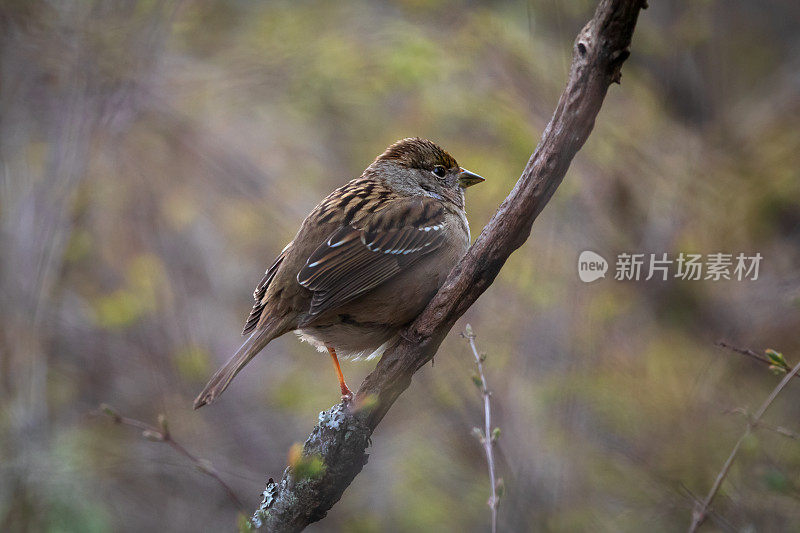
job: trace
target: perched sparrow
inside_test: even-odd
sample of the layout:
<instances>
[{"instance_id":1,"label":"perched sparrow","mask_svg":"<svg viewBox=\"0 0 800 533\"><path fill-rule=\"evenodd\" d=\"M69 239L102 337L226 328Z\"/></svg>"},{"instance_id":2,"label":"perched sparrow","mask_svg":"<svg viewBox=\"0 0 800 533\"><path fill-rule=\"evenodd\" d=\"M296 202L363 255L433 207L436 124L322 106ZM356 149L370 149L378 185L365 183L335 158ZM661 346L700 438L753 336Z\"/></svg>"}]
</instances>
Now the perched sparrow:
<instances>
[{"instance_id":1,"label":"perched sparrow","mask_svg":"<svg viewBox=\"0 0 800 533\"><path fill-rule=\"evenodd\" d=\"M351 398L336 356L376 358L395 339L401 328L417 317L439 288L454 265L464 254L470 242L470 233L464 207L464 188L482 182L483 178L460 167L452 156L431 141L418 138L407 138L394 143L357 178L332 192L305 219L294 239L284 248L255 289L255 303L242 333L251 335L228 362L216 372L194 403L195 408L211 403L223 392L237 373L271 340L293 330L321 351L327 350L332 357L343 397Z\"/></svg>"}]
</instances>

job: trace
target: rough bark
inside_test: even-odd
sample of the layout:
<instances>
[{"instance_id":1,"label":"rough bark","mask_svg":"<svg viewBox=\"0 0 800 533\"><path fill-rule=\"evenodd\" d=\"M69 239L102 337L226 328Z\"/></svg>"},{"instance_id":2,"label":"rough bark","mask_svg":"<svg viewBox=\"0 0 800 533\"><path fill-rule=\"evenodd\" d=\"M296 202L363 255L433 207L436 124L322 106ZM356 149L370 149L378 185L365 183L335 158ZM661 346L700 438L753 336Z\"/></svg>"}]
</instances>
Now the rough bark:
<instances>
[{"instance_id":1,"label":"rough bark","mask_svg":"<svg viewBox=\"0 0 800 533\"><path fill-rule=\"evenodd\" d=\"M372 433L399 395L410 385L413 374L430 360L453 325L491 284L509 256L527 240L533 223L561 182L573 158L589 136L610 84L620 80L620 68L629 55L628 49L640 9L647 8L644 0L601 0L593 17L584 27L575 40L568 82L551 119L517 183L465 256L457 265L426 309L404 333L398 343L386 351L373 372L364 379L351 406L338 405L320 414L319 422L304 445L301 461L322 462L322 469L288 467L279 481L269 481L253 521L257 527L276 532L300 531L309 524L323 518L367 462L366 450Z\"/></svg>"}]
</instances>

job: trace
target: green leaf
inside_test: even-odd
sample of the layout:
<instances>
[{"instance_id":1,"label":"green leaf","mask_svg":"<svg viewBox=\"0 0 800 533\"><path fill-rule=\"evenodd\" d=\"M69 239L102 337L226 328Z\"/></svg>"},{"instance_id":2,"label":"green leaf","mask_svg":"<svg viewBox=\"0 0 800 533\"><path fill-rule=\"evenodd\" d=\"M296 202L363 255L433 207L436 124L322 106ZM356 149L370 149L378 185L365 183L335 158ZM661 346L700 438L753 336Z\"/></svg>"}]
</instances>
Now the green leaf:
<instances>
[{"instance_id":1,"label":"green leaf","mask_svg":"<svg viewBox=\"0 0 800 533\"><path fill-rule=\"evenodd\" d=\"M784 369L788 369L789 367L782 353L776 351L772 349L766 349L765 353L769 359L773 362L774 365L780 367Z\"/></svg>"}]
</instances>

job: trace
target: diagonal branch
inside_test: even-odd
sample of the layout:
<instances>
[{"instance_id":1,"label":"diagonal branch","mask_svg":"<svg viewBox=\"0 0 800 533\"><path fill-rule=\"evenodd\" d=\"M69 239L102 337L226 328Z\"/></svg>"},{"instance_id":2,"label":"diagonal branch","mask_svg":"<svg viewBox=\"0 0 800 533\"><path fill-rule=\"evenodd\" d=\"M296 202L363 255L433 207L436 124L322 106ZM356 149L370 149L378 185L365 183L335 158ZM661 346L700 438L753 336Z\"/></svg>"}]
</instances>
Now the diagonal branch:
<instances>
[{"instance_id":1,"label":"diagonal branch","mask_svg":"<svg viewBox=\"0 0 800 533\"><path fill-rule=\"evenodd\" d=\"M322 472L312 477L301 477L288 467L280 481L267 484L262 503L254 516L254 524L270 531L300 531L310 523L321 519L338 500L366 462L370 435L397 398L410 384L413 374L430 360L453 325L491 284L510 255L525 242L530 233L532 224L560 184L573 158L589 136L610 84L620 80L620 68L629 55L628 49L640 9L647 7L645 0L601 0L592 19L582 29L574 44L573 57L567 85L536 149L515 186L465 256L456 266L429 305L393 346L387 350L373 372L368 375L357 392L352 409L340 404L320 414L320 421L304 445L303 457L320 459L324 465Z\"/></svg>"},{"instance_id":2,"label":"diagonal branch","mask_svg":"<svg viewBox=\"0 0 800 533\"><path fill-rule=\"evenodd\" d=\"M728 349L732 351L746 356L761 363L766 365L778 373L788 373L791 369L779 353L772 350L765 350L766 355L760 354L750 349L745 349L734 346L723 341L719 341L714 344L720 347ZM800 376L795 375L795 378L800 379Z\"/></svg>"},{"instance_id":3,"label":"diagonal branch","mask_svg":"<svg viewBox=\"0 0 800 533\"><path fill-rule=\"evenodd\" d=\"M158 415L159 428L139 420L119 415L109 404L101 404L99 412L111 418L117 424L130 426L141 430L144 438L153 442L163 442L191 461L197 469L215 479L226 492L231 500L240 510L244 510L244 505L235 492L220 476L209 461L200 458L191 453L180 443L173 438L164 415Z\"/></svg>"},{"instance_id":4,"label":"diagonal branch","mask_svg":"<svg viewBox=\"0 0 800 533\"><path fill-rule=\"evenodd\" d=\"M752 432L757 427L761 424L761 418L777 397L792 379L797 376L800 371L800 364L796 364L794 368L790 370L773 390L753 416L748 422L744 432L734 446L705 498L697 505L692 514L692 520L688 530L690 533L694 533L703 523L708 515L711 504L726 478L742 444Z\"/></svg>"}]
</instances>

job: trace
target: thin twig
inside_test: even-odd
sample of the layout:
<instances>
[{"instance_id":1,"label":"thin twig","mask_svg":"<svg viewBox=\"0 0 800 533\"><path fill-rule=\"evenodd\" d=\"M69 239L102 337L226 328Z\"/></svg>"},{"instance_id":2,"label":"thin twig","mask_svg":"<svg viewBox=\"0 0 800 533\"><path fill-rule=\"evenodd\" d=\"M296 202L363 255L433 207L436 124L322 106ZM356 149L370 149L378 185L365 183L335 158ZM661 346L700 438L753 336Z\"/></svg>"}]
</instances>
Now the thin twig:
<instances>
[{"instance_id":1,"label":"thin twig","mask_svg":"<svg viewBox=\"0 0 800 533\"><path fill-rule=\"evenodd\" d=\"M794 440L800 440L800 434L781 426L775 426L762 421L754 422L750 416L749 412L743 408L736 408L729 411L731 413L738 414L743 416L750 421L754 428L763 428L778 434L785 436Z\"/></svg>"},{"instance_id":2,"label":"thin twig","mask_svg":"<svg viewBox=\"0 0 800 533\"><path fill-rule=\"evenodd\" d=\"M462 336L466 338L475 358L480 386L480 391L483 399L485 428L482 434L479 428L474 428L484 449L488 466L491 488L491 496L487 503L491 510L491 533L496 533L497 527L497 511L499 500L497 493L498 482L496 478L493 451L493 446L497 438L498 433L492 429L490 399L491 395L483 369L484 356L480 355L476 347L475 336L470 325L466 324L466 331Z\"/></svg>"},{"instance_id":3,"label":"thin twig","mask_svg":"<svg viewBox=\"0 0 800 533\"><path fill-rule=\"evenodd\" d=\"M717 341L715 344L720 347L725 348L748 357L771 367L776 367L776 363L766 356L758 353L750 349L740 348L729 344L723 341ZM788 371L786 368L778 367L783 369L784 371ZM800 376L797 376L799 380Z\"/></svg>"},{"instance_id":4,"label":"thin twig","mask_svg":"<svg viewBox=\"0 0 800 533\"><path fill-rule=\"evenodd\" d=\"M148 440L167 444L194 464L196 468L216 480L223 488L229 497L241 511L246 511L246 508L234 491L220 476L209 461L198 457L193 454L173 438L164 415L159 415L159 428L139 420L119 415L109 404L100 404L100 412L110 418L117 424L130 426L142 430L142 436Z\"/></svg>"},{"instance_id":5,"label":"thin twig","mask_svg":"<svg viewBox=\"0 0 800 533\"><path fill-rule=\"evenodd\" d=\"M755 427L760 423L760 419L773 402L778 395L786 386L800 371L800 364L796 364L784 377L771 393L748 423L745 431L739 439L725 462L714 483L699 509L695 509L689 529L689 533L694 533L705 520L708 514L708 510L721 485L728 474L734 460L743 442L752 432Z\"/></svg>"}]
</instances>

